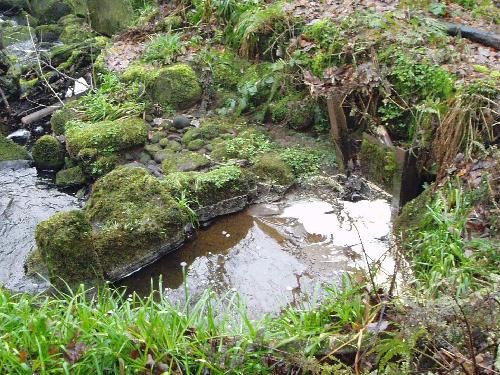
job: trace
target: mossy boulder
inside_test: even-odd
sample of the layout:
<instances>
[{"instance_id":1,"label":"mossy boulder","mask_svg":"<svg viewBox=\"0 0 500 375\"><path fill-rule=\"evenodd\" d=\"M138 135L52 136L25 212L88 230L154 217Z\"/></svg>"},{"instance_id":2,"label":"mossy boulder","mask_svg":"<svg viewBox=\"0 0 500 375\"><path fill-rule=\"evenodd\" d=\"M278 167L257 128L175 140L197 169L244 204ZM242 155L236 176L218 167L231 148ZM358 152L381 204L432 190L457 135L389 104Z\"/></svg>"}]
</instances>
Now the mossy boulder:
<instances>
[{"instance_id":1,"label":"mossy boulder","mask_svg":"<svg viewBox=\"0 0 500 375\"><path fill-rule=\"evenodd\" d=\"M147 125L142 119L136 118L130 118L128 119L122 119L114 121L107 121L92 123L72 122L70 127L66 126L66 139L68 152L72 157L76 157L81 150L87 148L92 148L97 149L99 153L111 153L142 145L147 141Z\"/></svg>"},{"instance_id":2,"label":"mossy boulder","mask_svg":"<svg viewBox=\"0 0 500 375\"><path fill-rule=\"evenodd\" d=\"M361 170L366 177L388 191L392 191L394 178L398 170L398 165L394 149L382 144L372 137L365 135L363 139L359 156L361 164Z\"/></svg>"},{"instance_id":3,"label":"mossy boulder","mask_svg":"<svg viewBox=\"0 0 500 375\"><path fill-rule=\"evenodd\" d=\"M172 107L176 109L186 109L194 105L201 99L202 89L195 72L191 67L185 64L178 64L157 70L156 77L149 90L152 100L166 108Z\"/></svg>"},{"instance_id":4,"label":"mossy boulder","mask_svg":"<svg viewBox=\"0 0 500 375\"><path fill-rule=\"evenodd\" d=\"M63 147L57 138L49 135L45 135L38 139L35 143L32 149L32 154L35 166L39 169L44 170L57 170L61 169L64 164L64 155L65 155Z\"/></svg>"},{"instance_id":5,"label":"mossy boulder","mask_svg":"<svg viewBox=\"0 0 500 375\"><path fill-rule=\"evenodd\" d=\"M85 210L87 218L91 221L95 229L94 242L96 250L101 260L105 275L110 279L116 279L136 270L179 245L184 239L184 227L188 221L186 214L163 186L158 179L150 175L146 169L122 165L96 182Z\"/></svg>"},{"instance_id":6,"label":"mossy boulder","mask_svg":"<svg viewBox=\"0 0 500 375\"><path fill-rule=\"evenodd\" d=\"M49 24L58 21L62 17L71 13L72 9L66 0L45 0L41 1L31 1L31 8L33 16L39 19L41 23Z\"/></svg>"},{"instance_id":7,"label":"mossy boulder","mask_svg":"<svg viewBox=\"0 0 500 375\"><path fill-rule=\"evenodd\" d=\"M235 165L228 165L206 172L179 172L169 174L162 182L167 189L175 196L180 198L183 194L199 208L216 204L224 200L231 199L240 196L247 195L251 188L251 181L248 175L239 167Z\"/></svg>"},{"instance_id":8,"label":"mossy boulder","mask_svg":"<svg viewBox=\"0 0 500 375\"><path fill-rule=\"evenodd\" d=\"M294 180L294 175L290 167L282 160L278 154L270 153L266 153L257 158L257 159L251 170L261 181L284 186L288 186L292 184Z\"/></svg>"},{"instance_id":9,"label":"mossy boulder","mask_svg":"<svg viewBox=\"0 0 500 375\"><path fill-rule=\"evenodd\" d=\"M184 172L195 171L206 167L210 164L210 160L206 157L198 153L194 152L183 152L179 153L169 153L165 159L162 164L163 173L168 174L174 172Z\"/></svg>"},{"instance_id":10,"label":"mossy boulder","mask_svg":"<svg viewBox=\"0 0 500 375\"><path fill-rule=\"evenodd\" d=\"M19 11L23 9L29 9L29 5L27 0L0 0L0 11Z\"/></svg>"},{"instance_id":11,"label":"mossy boulder","mask_svg":"<svg viewBox=\"0 0 500 375\"><path fill-rule=\"evenodd\" d=\"M62 22L63 26L62 31L60 35L60 39L63 43L68 45L76 43L80 43L85 41L95 36L89 24L88 24L81 18L70 15L63 18Z\"/></svg>"},{"instance_id":12,"label":"mossy boulder","mask_svg":"<svg viewBox=\"0 0 500 375\"><path fill-rule=\"evenodd\" d=\"M4 48L10 45L20 42L26 41L30 39L30 30L35 36L35 30L27 26L13 24L9 22L0 23L0 39L1 37L0 43Z\"/></svg>"},{"instance_id":13,"label":"mossy boulder","mask_svg":"<svg viewBox=\"0 0 500 375\"><path fill-rule=\"evenodd\" d=\"M285 96L273 103L270 107L272 121L278 123L282 123L295 130L303 130L313 125L315 118L316 104L314 99L302 93L294 93Z\"/></svg>"},{"instance_id":14,"label":"mossy boulder","mask_svg":"<svg viewBox=\"0 0 500 375\"><path fill-rule=\"evenodd\" d=\"M205 141L202 139L195 139L187 144L187 146L188 150L192 151L196 151L199 150L205 146Z\"/></svg>"},{"instance_id":15,"label":"mossy boulder","mask_svg":"<svg viewBox=\"0 0 500 375\"><path fill-rule=\"evenodd\" d=\"M75 102L71 102L62 108L56 111L52 116L50 122L52 131L57 135L63 135L65 132L65 125L70 121L79 119L79 113L77 112Z\"/></svg>"},{"instance_id":16,"label":"mossy boulder","mask_svg":"<svg viewBox=\"0 0 500 375\"><path fill-rule=\"evenodd\" d=\"M86 182L86 177L81 167L77 166L59 171L56 175L56 185L60 187L74 187L84 185Z\"/></svg>"},{"instance_id":17,"label":"mossy boulder","mask_svg":"<svg viewBox=\"0 0 500 375\"><path fill-rule=\"evenodd\" d=\"M104 1L100 0L86 0L92 26L96 31L107 36L111 36L123 30L131 24L133 16L133 11L130 0L108 0Z\"/></svg>"},{"instance_id":18,"label":"mossy boulder","mask_svg":"<svg viewBox=\"0 0 500 375\"><path fill-rule=\"evenodd\" d=\"M40 223L36 229L36 244L48 269L51 283L57 287L65 288L65 281L70 287L74 287L81 283L92 285L102 280L102 268L93 244L93 236L92 227L82 211L59 212L46 221Z\"/></svg>"},{"instance_id":19,"label":"mossy boulder","mask_svg":"<svg viewBox=\"0 0 500 375\"><path fill-rule=\"evenodd\" d=\"M29 160L30 156L25 148L15 143L11 140L4 137L0 134L0 162L6 161L17 160Z\"/></svg>"},{"instance_id":20,"label":"mossy boulder","mask_svg":"<svg viewBox=\"0 0 500 375\"><path fill-rule=\"evenodd\" d=\"M63 31L63 27L59 25L55 24L51 24L49 25L41 25L36 28L36 34L39 41L46 42L54 42L59 39L60 36Z\"/></svg>"}]
</instances>

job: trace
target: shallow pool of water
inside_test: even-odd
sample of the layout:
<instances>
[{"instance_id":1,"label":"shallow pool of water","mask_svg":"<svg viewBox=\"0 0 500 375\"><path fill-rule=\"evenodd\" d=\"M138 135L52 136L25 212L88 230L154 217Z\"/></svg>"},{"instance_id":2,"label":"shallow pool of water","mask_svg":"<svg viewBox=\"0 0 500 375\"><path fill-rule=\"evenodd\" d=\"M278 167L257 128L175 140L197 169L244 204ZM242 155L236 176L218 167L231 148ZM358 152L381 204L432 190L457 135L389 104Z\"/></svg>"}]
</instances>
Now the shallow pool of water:
<instances>
[{"instance_id":1,"label":"shallow pool of water","mask_svg":"<svg viewBox=\"0 0 500 375\"><path fill-rule=\"evenodd\" d=\"M117 284L144 295L150 292L152 284L154 289L161 287L171 299L180 301L184 299L183 266L185 264L186 282L191 295L195 299L209 287L221 296L232 290L237 291L247 306L251 317L257 318L266 313L277 313L287 305L308 299L319 291L321 286L339 283L345 273L357 274L366 267L367 261L379 260L389 274L394 264L389 254L390 221L391 215L390 204L384 200L351 202L339 201L334 204L312 197L306 198L290 197L281 202L253 206L240 213L217 219L210 227L198 231L195 238L178 250L165 256L158 261L123 280ZM158 286L161 278L163 286Z\"/></svg>"}]
</instances>

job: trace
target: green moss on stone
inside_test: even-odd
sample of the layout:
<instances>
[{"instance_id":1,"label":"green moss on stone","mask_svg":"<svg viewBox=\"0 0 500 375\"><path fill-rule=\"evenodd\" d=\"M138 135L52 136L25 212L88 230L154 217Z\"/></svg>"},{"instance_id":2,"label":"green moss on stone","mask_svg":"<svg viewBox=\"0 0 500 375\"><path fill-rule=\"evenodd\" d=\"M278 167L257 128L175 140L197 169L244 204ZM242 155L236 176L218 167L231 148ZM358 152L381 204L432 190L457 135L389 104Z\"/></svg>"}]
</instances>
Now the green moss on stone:
<instances>
[{"instance_id":1,"label":"green moss on stone","mask_svg":"<svg viewBox=\"0 0 500 375\"><path fill-rule=\"evenodd\" d=\"M62 187L72 187L84 185L86 181L85 175L81 167L77 166L73 167L59 171L56 175L56 185Z\"/></svg>"},{"instance_id":2,"label":"green moss on stone","mask_svg":"<svg viewBox=\"0 0 500 375\"><path fill-rule=\"evenodd\" d=\"M70 127L66 126L66 138L68 151L72 157L76 157L81 150L87 148L93 148L97 149L99 153L111 153L137 146L143 145L147 139L147 124L141 119L133 118L123 119L113 121L106 121L94 123L72 123Z\"/></svg>"},{"instance_id":3,"label":"green moss on stone","mask_svg":"<svg viewBox=\"0 0 500 375\"><path fill-rule=\"evenodd\" d=\"M162 182L165 187L175 196L179 198L185 196L198 207L202 207L212 205L226 199L248 194L250 187L250 180L240 167L233 165L228 165L204 173L200 172L181 172L169 174Z\"/></svg>"},{"instance_id":4,"label":"green moss on stone","mask_svg":"<svg viewBox=\"0 0 500 375\"><path fill-rule=\"evenodd\" d=\"M362 142L360 157L363 174L372 181L386 189L391 191L393 184L393 180L398 168L395 153L391 148L384 145L375 143L365 137Z\"/></svg>"},{"instance_id":5,"label":"green moss on stone","mask_svg":"<svg viewBox=\"0 0 500 375\"><path fill-rule=\"evenodd\" d=\"M111 36L129 26L132 22L134 13L130 1L126 0L108 0L104 1L100 0L87 0L87 5L92 26L96 31L107 36Z\"/></svg>"},{"instance_id":6,"label":"green moss on stone","mask_svg":"<svg viewBox=\"0 0 500 375\"><path fill-rule=\"evenodd\" d=\"M25 148L15 143L11 140L4 137L4 136L0 135L0 162L4 161L15 160L26 160L30 159L30 155Z\"/></svg>"},{"instance_id":7,"label":"green moss on stone","mask_svg":"<svg viewBox=\"0 0 500 375\"><path fill-rule=\"evenodd\" d=\"M50 123L51 123L51 128L55 135L63 135L65 132L65 126L67 122L78 119L79 115L75 108L75 104L68 104L62 108L58 110L52 115Z\"/></svg>"},{"instance_id":8,"label":"green moss on stone","mask_svg":"<svg viewBox=\"0 0 500 375\"><path fill-rule=\"evenodd\" d=\"M294 93L287 95L278 100L270 106L272 122L282 123L295 130L300 130L308 128L314 123L316 103L311 97L303 93Z\"/></svg>"},{"instance_id":9,"label":"green moss on stone","mask_svg":"<svg viewBox=\"0 0 500 375\"><path fill-rule=\"evenodd\" d=\"M186 109L197 103L201 99L202 91L201 86L195 73L192 68L184 64L175 65L160 69L157 73L157 77L151 86L149 91L153 101L160 104L165 108L172 107L178 109Z\"/></svg>"},{"instance_id":10,"label":"green moss on stone","mask_svg":"<svg viewBox=\"0 0 500 375\"><path fill-rule=\"evenodd\" d=\"M40 223L36 229L36 240L37 246L41 253L49 272L51 283L57 287L65 287L64 281L71 287L74 287L81 283L95 284L96 281L102 280L102 269L93 245L92 234L92 227L82 211L59 212L46 221Z\"/></svg>"},{"instance_id":11,"label":"green moss on stone","mask_svg":"<svg viewBox=\"0 0 500 375\"><path fill-rule=\"evenodd\" d=\"M57 21L64 16L70 14L72 9L68 3L64 0L46 0L42 1L34 1L30 2L31 6L32 14L36 17L43 23L49 24Z\"/></svg>"},{"instance_id":12,"label":"green moss on stone","mask_svg":"<svg viewBox=\"0 0 500 375\"><path fill-rule=\"evenodd\" d=\"M205 167L210 164L210 160L204 156L198 153L194 152L180 152L182 153L171 154L163 161L162 165L163 173L168 174L174 172L182 172L195 171Z\"/></svg>"},{"instance_id":13,"label":"green moss on stone","mask_svg":"<svg viewBox=\"0 0 500 375\"><path fill-rule=\"evenodd\" d=\"M187 216L181 209L178 204L161 184L159 180L149 174L147 170L141 168L122 166L109 173L95 183L91 196L85 209L87 218L91 221L96 229L95 236L95 246L103 265L105 273L117 267L128 265L153 249L159 250L166 243L183 236L183 228L188 221Z\"/></svg>"},{"instance_id":14,"label":"green moss on stone","mask_svg":"<svg viewBox=\"0 0 500 375\"><path fill-rule=\"evenodd\" d=\"M205 145L205 141L202 139L197 139L190 141L187 145L188 150L192 151L196 151L200 149Z\"/></svg>"},{"instance_id":15,"label":"green moss on stone","mask_svg":"<svg viewBox=\"0 0 500 375\"><path fill-rule=\"evenodd\" d=\"M35 166L39 169L46 170L59 170L64 164L64 150L61 144L58 139L54 137L49 135L45 135L38 139L35 143L32 150L32 154Z\"/></svg>"},{"instance_id":16,"label":"green moss on stone","mask_svg":"<svg viewBox=\"0 0 500 375\"><path fill-rule=\"evenodd\" d=\"M290 167L282 160L278 154L271 153L267 153L259 156L251 170L260 180L285 186L291 185L294 180L294 176Z\"/></svg>"},{"instance_id":17,"label":"green moss on stone","mask_svg":"<svg viewBox=\"0 0 500 375\"><path fill-rule=\"evenodd\" d=\"M36 33L38 40L45 42L55 42L60 36L63 30L62 26L56 24L52 24L50 25L41 25L36 28Z\"/></svg>"}]
</instances>

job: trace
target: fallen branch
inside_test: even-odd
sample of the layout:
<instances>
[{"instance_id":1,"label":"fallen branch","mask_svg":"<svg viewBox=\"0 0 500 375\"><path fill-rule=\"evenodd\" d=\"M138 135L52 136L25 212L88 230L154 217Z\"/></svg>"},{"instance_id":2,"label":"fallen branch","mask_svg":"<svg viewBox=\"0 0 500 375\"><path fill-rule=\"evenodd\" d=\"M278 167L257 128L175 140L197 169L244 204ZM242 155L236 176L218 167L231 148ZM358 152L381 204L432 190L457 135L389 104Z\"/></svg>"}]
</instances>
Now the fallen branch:
<instances>
[{"instance_id":1,"label":"fallen branch","mask_svg":"<svg viewBox=\"0 0 500 375\"><path fill-rule=\"evenodd\" d=\"M445 23L447 33L453 36L459 36L484 45L500 50L500 35L490 32L482 31L482 30L463 25L450 23Z\"/></svg>"},{"instance_id":2,"label":"fallen branch","mask_svg":"<svg viewBox=\"0 0 500 375\"><path fill-rule=\"evenodd\" d=\"M0 88L0 95L3 102L5 106L8 113L12 112L11 111L11 108L8 101L6 96L5 93L1 87Z\"/></svg>"},{"instance_id":3,"label":"fallen branch","mask_svg":"<svg viewBox=\"0 0 500 375\"><path fill-rule=\"evenodd\" d=\"M21 121L23 125L28 125L32 123L42 119L45 117L50 115L57 110L63 107L63 104L59 103L58 103L51 105L44 108L21 118Z\"/></svg>"}]
</instances>

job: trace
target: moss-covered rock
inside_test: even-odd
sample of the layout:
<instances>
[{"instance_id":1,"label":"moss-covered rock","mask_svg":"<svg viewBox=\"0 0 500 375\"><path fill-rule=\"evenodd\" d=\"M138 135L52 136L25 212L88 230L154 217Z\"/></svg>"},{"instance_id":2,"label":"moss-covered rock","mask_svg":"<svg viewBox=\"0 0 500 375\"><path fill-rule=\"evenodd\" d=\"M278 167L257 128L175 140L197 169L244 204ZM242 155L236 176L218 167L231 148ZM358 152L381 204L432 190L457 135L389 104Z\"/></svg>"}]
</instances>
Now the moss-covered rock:
<instances>
[{"instance_id":1,"label":"moss-covered rock","mask_svg":"<svg viewBox=\"0 0 500 375\"><path fill-rule=\"evenodd\" d=\"M46 42L53 42L59 39L60 36L63 31L63 27L59 25L55 24L51 24L49 25L41 25L36 28L36 34L39 41Z\"/></svg>"},{"instance_id":2,"label":"moss-covered rock","mask_svg":"<svg viewBox=\"0 0 500 375\"><path fill-rule=\"evenodd\" d=\"M129 148L143 145L147 139L147 125L142 119L136 118L130 118L113 121L106 121L94 123L90 123L72 122L70 127L66 126L66 134L67 148L69 153L72 157L76 157L81 150L87 148L93 148L97 149L99 153L110 153L115 152Z\"/></svg>"},{"instance_id":3,"label":"moss-covered rock","mask_svg":"<svg viewBox=\"0 0 500 375\"><path fill-rule=\"evenodd\" d=\"M393 186L393 180L398 170L398 166L395 153L393 149L380 143L375 140L365 136L363 140L359 157L363 174L372 181L389 191L391 191Z\"/></svg>"},{"instance_id":4,"label":"moss-covered rock","mask_svg":"<svg viewBox=\"0 0 500 375\"><path fill-rule=\"evenodd\" d=\"M13 24L9 22L0 23L0 39L1 37L0 43L4 48L10 45L20 42L26 41L30 39L30 30L35 35L35 30L27 26Z\"/></svg>"},{"instance_id":5,"label":"moss-covered rock","mask_svg":"<svg viewBox=\"0 0 500 375\"><path fill-rule=\"evenodd\" d=\"M60 187L72 187L84 185L86 182L86 178L84 173L81 167L77 166L73 167L59 171L56 175L56 185Z\"/></svg>"},{"instance_id":6,"label":"moss-covered rock","mask_svg":"<svg viewBox=\"0 0 500 375\"><path fill-rule=\"evenodd\" d=\"M181 172L169 174L162 182L167 189L175 196L180 198L183 194L199 208L212 205L225 200L248 194L251 182L248 175L239 167L235 165L228 165L206 172Z\"/></svg>"},{"instance_id":7,"label":"moss-covered rock","mask_svg":"<svg viewBox=\"0 0 500 375\"><path fill-rule=\"evenodd\" d=\"M58 21L62 17L66 15L70 14L72 9L66 0L46 0L42 1L30 1L31 6L32 14L37 18L43 23L48 24Z\"/></svg>"},{"instance_id":8,"label":"moss-covered rock","mask_svg":"<svg viewBox=\"0 0 500 375\"><path fill-rule=\"evenodd\" d=\"M278 100L270 106L272 122L282 123L295 130L302 130L307 128L314 124L316 103L315 103L314 99L302 93L292 93L294 94L287 95Z\"/></svg>"},{"instance_id":9,"label":"moss-covered rock","mask_svg":"<svg viewBox=\"0 0 500 375\"><path fill-rule=\"evenodd\" d=\"M125 166L119 167L96 182L85 210L88 218L96 229L95 236L95 247L103 265L104 272L111 280L126 272L138 268L157 258L160 253L166 249L172 250L171 246L176 246L185 239L183 229L187 222L187 216L159 181L142 168Z\"/></svg>"},{"instance_id":10,"label":"moss-covered rock","mask_svg":"<svg viewBox=\"0 0 500 375\"><path fill-rule=\"evenodd\" d=\"M49 271L50 281L57 287L65 287L65 281L70 287L74 287L81 283L85 283L93 285L102 279L102 268L93 245L92 234L92 227L82 211L60 212L50 218L50 219L39 224L36 230L36 240L37 246Z\"/></svg>"},{"instance_id":11,"label":"moss-covered rock","mask_svg":"<svg viewBox=\"0 0 500 375\"><path fill-rule=\"evenodd\" d=\"M266 153L257 158L257 159L251 170L261 181L267 182L284 186L288 186L292 184L294 180L294 176L290 167L282 160L278 154L270 153Z\"/></svg>"},{"instance_id":12,"label":"moss-covered rock","mask_svg":"<svg viewBox=\"0 0 500 375\"><path fill-rule=\"evenodd\" d=\"M14 11L19 11L23 9L29 9L29 5L27 1L28 0L0 0L0 11L11 11L16 10Z\"/></svg>"},{"instance_id":13,"label":"moss-covered rock","mask_svg":"<svg viewBox=\"0 0 500 375\"><path fill-rule=\"evenodd\" d=\"M15 143L11 140L4 137L0 134L0 162L4 161L17 160L26 160L30 159L30 155L25 148Z\"/></svg>"},{"instance_id":14,"label":"moss-covered rock","mask_svg":"<svg viewBox=\"0 0 500 375\"><path fill-rule=\"evenodd\" d=\"M248 67L248 61L240 58L235 54L229 51L222 52L216 49L211 49L201 57L211 70L213 83L220 88L232 90L236 89L243 73Z\"/></svg>"},{"instance_id":15,"label":"moss-covered rock","mask_svg":"<svg viewBox=\"0 0 500 375\"><path fill-rule=\"evenodd\" d=\"M111 36L129 26L133 17L133 11L130 0L108 0L104 1L100 0L87 0L87 4L92 26L96 31L107 36Z\"/></svg>"},{"instance_id":16,"label":"moss-covered rock","mask_svg":"<svg viewBox=\"0 0 500 375\"><path fill-rule=\"evenodd\" d=\"M90 26L82 18L76 17L74 15L70 15L63 18L60 22L63 26L60 36L61 41L65 44L70 44L83 42L95 36L94 35Z\"/></svg>"},{"instance_id":17,"label":"moss-covered rock","mask_svg":"<svg viewBox=\"0 0 500 375\"><path fill-rule=\"evenodd\" d=\"M202 91L201 86L195 73L189 65L182 64L175 65L160 69L156 74L156 78L150 87L150 93L152 100L166 108L172 107L176 109L186 109L197 103L201 99Z\"/></svg>"},{"instance_id":18,"label":"moss-covered rock","mask_svg":"<svg viewBox=\"0 0 500 375\"><path fill-rule=\"evenodd\" d=\"M206 142L202 139L196 139L191 141L187 144L187 146L188 150L192 151L196 151L199 150L204 147L205 143Z\"/></svg>"},{"instance_id":19,"label":"moss-covered rock","mask_svg":"<svg viewBox=\"0 0 500 375\"><path fill-rule=\"evenodd\" d=\"M162 164L163 173L168 174L174 172L182 172L195 171L206 167L210 164L210 160L206 157L198 153L194 152L183 152L175 154L171 153L165 158Z\"/></svg>"},{"instance_id":20,"label":"moss-covered rock","mask_svg":"<svg viewBox=\"0 0 500 375\"><path fill-rule=\"evenodd\" d=\"M63 135L65 132L65 125L70 121L79 119L79 113L77 112L75 102L71 102L64 107L56 111L52 116L50 122L52 131L57 135Z\"/></svg>"},{"instance_id":21,"label":"moss-covered rock","mask_svg":"<svg viewBox=\"0 0 500 375\"><path fill-rule=\"evenodd\" d=\"M32 150L32 154L35 165L38 169L45 170L59 170L64 164L64 150L58 139L54 137L49 135L45 135L38 139L35 143Z\"/></svg>"}]
</instances>

